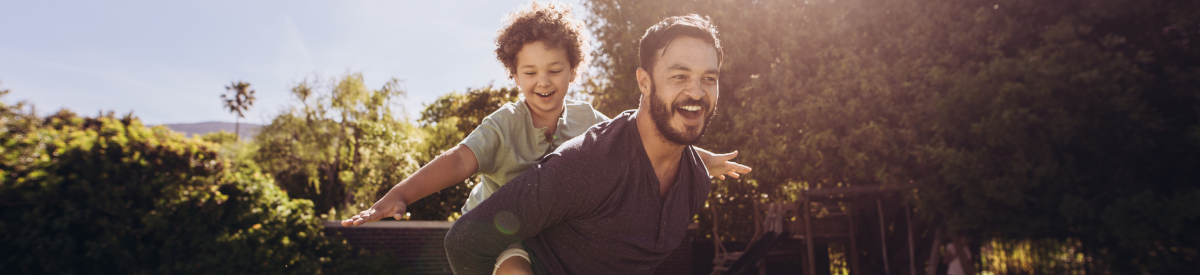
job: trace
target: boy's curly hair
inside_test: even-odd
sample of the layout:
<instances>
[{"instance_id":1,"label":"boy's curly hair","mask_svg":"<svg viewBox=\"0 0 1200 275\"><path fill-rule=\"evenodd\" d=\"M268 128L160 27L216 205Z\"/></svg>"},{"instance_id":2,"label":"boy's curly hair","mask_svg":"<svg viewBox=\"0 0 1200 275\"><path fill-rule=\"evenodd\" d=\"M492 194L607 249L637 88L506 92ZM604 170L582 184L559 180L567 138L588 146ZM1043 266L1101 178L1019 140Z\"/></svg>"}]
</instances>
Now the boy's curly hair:
<instances>
[{"instance_id":1,"label":"boy's curly hair","mask_svg":"<svg viewBox=\"0 0 1200 275\"><path fill-rule=\"evenodd\" d=\"M541 4L537 2L531 2L528 6L507 15L504 20L505 26L501 28L495 41L497 47L496 52L497 58L505 67L510 79L515 77L517 66L517 54L525 44L541 41L548 47L566 49L568 60L572 69L577 69L579 65L587 61L588 44L582 33L585 24L572 16L570 6L562 3L555 3Z\"/></svg>"}]
</instances>

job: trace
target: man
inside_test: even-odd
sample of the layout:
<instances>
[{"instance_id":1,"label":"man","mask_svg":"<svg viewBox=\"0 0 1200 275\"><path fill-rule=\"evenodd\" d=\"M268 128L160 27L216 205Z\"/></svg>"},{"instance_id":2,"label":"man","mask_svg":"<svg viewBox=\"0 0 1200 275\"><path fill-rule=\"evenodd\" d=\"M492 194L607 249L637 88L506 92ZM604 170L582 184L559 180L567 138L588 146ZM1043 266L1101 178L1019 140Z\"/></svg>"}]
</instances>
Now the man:
<instances>
[{"instance_id":1,"label":"man","mask_svg":"<svg viewBox=\"0 0 1200 275\"><path fill-rule=\"evenodd\" d=\"M610 121L598 124L582 135L567 142L532 168L503 187L486 200L455 223L446 236L446 247L452 268L456 274L491 274L498 255L511 244L520 243L529 252L534 273L649 274L680 244L687 226L702 207L711 186L708 174L692 145L702 136L714 114L718 96L718 76L723 54L715 29L707 19L694 14L668 18L648 29L639 48L640 64L637 75L641 98L639 109L622 113Z\"/></svg>"}]
</instances>

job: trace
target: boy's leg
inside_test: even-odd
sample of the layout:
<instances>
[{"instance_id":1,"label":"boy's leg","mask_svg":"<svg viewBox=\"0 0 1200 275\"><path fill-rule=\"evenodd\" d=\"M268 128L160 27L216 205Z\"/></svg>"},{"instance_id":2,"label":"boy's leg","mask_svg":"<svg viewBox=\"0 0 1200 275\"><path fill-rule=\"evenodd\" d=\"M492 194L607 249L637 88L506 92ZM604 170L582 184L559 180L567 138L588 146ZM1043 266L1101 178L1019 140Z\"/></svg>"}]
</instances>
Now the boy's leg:
<instances>
[{"instance_id":1,"label":"boy's leg","mask_svg":"<svg viewBox=\"0 0 1200 275\"><path fill-rule=\"evenodd\" d=\"M522 244L516 243L517 244L510 245L497 259L493 274L502 275L530 275L534 274L532 270L528 253L523 248Z\"/></svg>"}]
</instances>

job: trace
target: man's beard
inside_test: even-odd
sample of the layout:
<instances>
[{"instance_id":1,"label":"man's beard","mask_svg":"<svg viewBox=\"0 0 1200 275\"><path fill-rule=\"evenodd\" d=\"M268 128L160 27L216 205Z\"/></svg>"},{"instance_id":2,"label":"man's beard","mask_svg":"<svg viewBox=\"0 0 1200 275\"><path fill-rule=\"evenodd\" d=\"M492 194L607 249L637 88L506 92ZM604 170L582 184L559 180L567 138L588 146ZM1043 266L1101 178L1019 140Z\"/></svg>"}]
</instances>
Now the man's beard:
<instances>
[{"instance_id":1,"label":"man's beard","mask_svg":"<svg viewBox=\"0 0 1200 275\"><path fill-rule=\"evenodd\" d=\"M657 89L656 84L651 80L650 107L651 118L660 134L669 141L677 144L686 145L692 145L696 144L706 131L709 124L715 116L715 107L708 100L708 96L698 100L694 99L686 99L675 102L669 108L657 95ZM705 119L701 125L692 125L686 126L682 131L675 129L670 126L670 119L676 114L678 107L687 105L697 105L702 106L701 112L707 111L707 114L701 114Z\"/></svg>"}]
</instances>

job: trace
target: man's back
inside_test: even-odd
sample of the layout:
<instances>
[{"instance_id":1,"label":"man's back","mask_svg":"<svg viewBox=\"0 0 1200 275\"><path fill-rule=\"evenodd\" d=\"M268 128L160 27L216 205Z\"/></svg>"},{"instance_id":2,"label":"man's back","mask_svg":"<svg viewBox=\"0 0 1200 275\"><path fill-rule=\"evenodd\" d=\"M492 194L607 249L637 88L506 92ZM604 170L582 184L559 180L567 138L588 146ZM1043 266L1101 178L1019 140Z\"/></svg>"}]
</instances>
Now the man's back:
<instances>
[{"instance_id":1,"label":"man's back","mask_svg":"<svg viewBox=\"0 0 1200 275\"><path fill-rule=\"evenodd\" d=\"M583 135L565 143L559 150L494 194L504 199L490 199L457 221L446 237L447 250L456 273L490 273L495 256L511 243L524 239L524 245L532 253L535 271L554 273L652 273L657 265L679 244L692 217L703 205L711 184L703 165L690 147L684 150L676 182L664 198L659 196L659 183L640 140L632 111L626 111L611 121L599 124Z\"/></svg>"}]
</instances>

